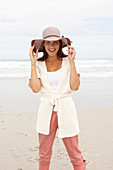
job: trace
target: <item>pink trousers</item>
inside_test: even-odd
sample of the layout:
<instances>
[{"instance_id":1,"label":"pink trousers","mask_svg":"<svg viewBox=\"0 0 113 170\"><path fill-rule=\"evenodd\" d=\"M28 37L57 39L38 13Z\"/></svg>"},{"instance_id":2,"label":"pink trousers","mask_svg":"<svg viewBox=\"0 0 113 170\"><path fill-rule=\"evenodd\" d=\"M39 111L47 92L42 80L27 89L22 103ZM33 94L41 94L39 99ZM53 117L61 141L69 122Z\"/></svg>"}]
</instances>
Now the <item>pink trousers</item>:
<instances>
[{"instance_id":1,"label":"pink trousers","mask_svg":"<svg viewBox=\"0 0 113 170\"><path fill-rule=\"evenodd\" d=\"M49 170L49 167L52 154L52 148L56 133L58 126L57 112L54 111L54 106L56 105L53 105L53 109L51 119L50 126L50 130L48 135L43 134L39 133L38 132L39 142L39 170ZM62 138L62 139L65 146L71 162L73 165L74 166L78 166L83 164L83 158L80 148L79 150L78 139L78 135L75 135L77 136Z\"/></svg>"}]
</instances>

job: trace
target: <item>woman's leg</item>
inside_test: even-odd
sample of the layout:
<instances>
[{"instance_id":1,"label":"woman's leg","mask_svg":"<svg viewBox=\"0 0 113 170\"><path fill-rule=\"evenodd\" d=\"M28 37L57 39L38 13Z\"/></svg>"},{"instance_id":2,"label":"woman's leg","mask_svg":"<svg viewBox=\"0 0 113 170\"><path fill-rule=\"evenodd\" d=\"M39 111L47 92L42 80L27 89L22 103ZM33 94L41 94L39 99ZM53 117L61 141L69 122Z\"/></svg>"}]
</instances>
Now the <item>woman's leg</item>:
<instances>
[{"instance_id":1,"label":"woman's leg","mask_svg":"<svg viewBox=\"0 0 113 170\"><path fill-rule=\"evenodd\" d=\"M54 111L52 111L52 114L50 124L50 130L49 135L45 135L45 134L38 133L39 139L39 170L49 170L49 167L52 154L52 148L54 140L58 126L57 113ZM53 107L54 109L54 106Z\"/></svg>"},{"instance_id":2,"label":"woman's leg","mask_svg":"<svg viewBox=\"0 0 113 170\"><path fill-rule=\"evenodd\" d=\"M73 165L74 170L85 170L86 168L85 164L87 163L85 162L84 161L80 148L79 150L78 139L78 135L75 135L77 136L62 138L62 139L67 151L70 158L71 162Z\"/></svg>"}]
</instances>

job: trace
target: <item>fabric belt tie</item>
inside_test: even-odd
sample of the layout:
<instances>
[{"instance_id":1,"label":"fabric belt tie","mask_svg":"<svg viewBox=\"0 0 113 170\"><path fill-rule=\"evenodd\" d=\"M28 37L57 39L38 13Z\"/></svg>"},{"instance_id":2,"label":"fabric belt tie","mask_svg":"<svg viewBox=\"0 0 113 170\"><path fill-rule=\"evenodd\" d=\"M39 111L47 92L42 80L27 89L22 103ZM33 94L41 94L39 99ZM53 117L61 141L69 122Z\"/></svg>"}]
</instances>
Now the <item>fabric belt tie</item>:
<instances>
[{"instance_id":1,"label":"fabric belt tie","mask_svg":"<svg viewBox=\"0 0 113 170\"><path fill-rule=\"evenodd\" d=\"M62 109L61 97L62 98L71 96L70 95L70 93L68 94L58 96L52 95L40 95L43 97L49 97L49 102L51 106L52 108L50 109L54 108L52 106L55 105L54 110L55 111L57 112L58 116L58 120L59 126L63 125Z\"/></svg>"}]
</instances>

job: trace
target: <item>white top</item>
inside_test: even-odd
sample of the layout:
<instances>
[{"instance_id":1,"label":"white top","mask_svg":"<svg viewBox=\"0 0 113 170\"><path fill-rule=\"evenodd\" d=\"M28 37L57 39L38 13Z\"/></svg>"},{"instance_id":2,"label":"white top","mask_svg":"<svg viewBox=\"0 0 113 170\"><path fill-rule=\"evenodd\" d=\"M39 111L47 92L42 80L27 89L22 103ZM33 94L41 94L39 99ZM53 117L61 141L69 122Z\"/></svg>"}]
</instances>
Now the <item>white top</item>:
<instances>
[{"instance_id":1,"label":"white top","mask_svg":"<svg viewBox=\"0 0 113 170\"><path fill-rule=\"evenodd\" d=\"M55 92L56 88L57 87L60 76L62 67L59 69L60 70L49 72L47 70L47 78L51 86L53 91Z\"/></svg>"}]
</instances>

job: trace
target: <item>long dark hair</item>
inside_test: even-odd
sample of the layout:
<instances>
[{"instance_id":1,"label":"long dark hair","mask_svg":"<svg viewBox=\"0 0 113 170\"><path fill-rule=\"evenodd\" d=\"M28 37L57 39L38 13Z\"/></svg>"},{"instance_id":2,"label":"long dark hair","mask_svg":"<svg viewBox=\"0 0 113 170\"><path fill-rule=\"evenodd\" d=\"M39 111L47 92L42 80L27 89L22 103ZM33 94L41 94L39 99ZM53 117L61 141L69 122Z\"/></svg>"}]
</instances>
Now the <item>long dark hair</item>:
<instances>
[{"instance_id":1,"label":"long dark hair","mask_svg":"<svg viewBox=\"0 0 113 170\"><path fill-rule=\"evenodd\" d=\"M62 50L62 40L58 40L60 41L60 45L59 49L57 53L57 57L58 59L61 58L59 59L67 57L69 55L65 55ZM48 57L48 53L46 51L44 45L43 48L43 56L36 60L39 61L43 61L47 59ZM44 44L44 41L43 42Z\"/></svg>"}]
</instances>

